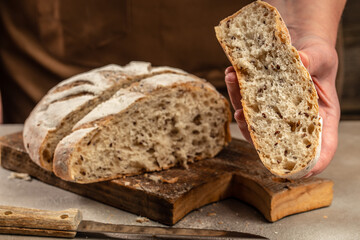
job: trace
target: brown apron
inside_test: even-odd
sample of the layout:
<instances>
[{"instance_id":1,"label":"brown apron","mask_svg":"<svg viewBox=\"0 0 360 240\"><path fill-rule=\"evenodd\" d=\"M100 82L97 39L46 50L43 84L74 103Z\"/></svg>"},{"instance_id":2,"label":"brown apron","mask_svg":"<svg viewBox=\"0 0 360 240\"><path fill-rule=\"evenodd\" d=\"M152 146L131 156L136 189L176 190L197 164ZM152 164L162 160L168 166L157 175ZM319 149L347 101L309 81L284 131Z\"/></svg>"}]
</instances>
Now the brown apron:
<instances>
[{"instance_id":1,"label":"brown apron","mask_svg":"<svg viewBox=\"0 0 360 240\"><path fill-rule=\"evenodd\" d=\"M111 63L123 65L133 60L148 61L155 65L164 65L181 68L187 71L207 79L220 88L224 88L223 72L229 63L216 40L213 27L223 18L235 12L250 1L228 0L218 1L206 0L52 0L6 0L0 1L1 27L1 45L0 49L1 59L1 76L0 83L4 112L4 121L22 123L34 106L49 89L60 81L78 73Z\"/></svg>"}]
</instances>

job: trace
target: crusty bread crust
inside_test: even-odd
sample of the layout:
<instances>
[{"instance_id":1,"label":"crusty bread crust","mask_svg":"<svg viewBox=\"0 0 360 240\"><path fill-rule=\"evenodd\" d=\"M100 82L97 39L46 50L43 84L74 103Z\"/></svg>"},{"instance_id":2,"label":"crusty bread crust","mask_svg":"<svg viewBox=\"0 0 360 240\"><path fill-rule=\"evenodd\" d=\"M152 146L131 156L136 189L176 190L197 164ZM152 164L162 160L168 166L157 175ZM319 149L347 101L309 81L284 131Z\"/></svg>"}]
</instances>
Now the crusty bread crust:
<instances>
[{"instance_id":1,"label":"crusty bread crust","mask_svg":"<svg viewBox=\"0 0 360 240\"><path fill-rule=\"evenodd\" d=\"M285 44L291 47L291 50L294 54L300 65L298 66L302 76L311 83L310 86L312 90L311 94L314 99L318 99L317 93L309 73L301 62L300 56L295 48L291 44L291 40L289 32L285 24L276 8L265 2L259 0L246 6L230 16L222 20L219 25L215 27L216 36L226 55L234 68L239 82L240 90L242 97L247 93L243 91L244 75L243 70L237 65L230 48L226 45L224 37L222 32L221 25L225 24L244 12L248 11L255 6L267 8L269 11L274 12L276 16L275 20L276 20L277 31L275 31L275 36ZM242 100L243 111L254 146L258 151L260 158L269 171L280 177L287 178L300 178L307 174L317 162L319 158L319 154L321 147L321 129L320 131L320 135L317 141L312 144L317 146L312 153L307 159L301 160L306 163L306 167L285 173L277 171L277 170L270 167L266 164L262 153L260 153L261 147L259 141L254 133L254 129L251 128L252 123L249 114L249 109L244 100ZM313 107L318 111L317 100ZM320 122L320 128L323 126Z\"/></svg>"},{"instance_id":2,"label":"crusty bread crust","mask_svg":"<svg viewBox=\"0 0 360 240\"><path fill-rule=\"evenodd\" d=\"M84 137L90 135L92 135L96 134L96 127L92 127L90 128L86 128L78 130L76 134L71 138L65 141L60 145L58 144L55 152L54 159L58 159L53 162L53 168L55 175L56 175L64 180L70 181L72 178L71 169L69 168L70 164L69 160L73 152L76 151L76 143Z\"/></svg>"}]
</instances>

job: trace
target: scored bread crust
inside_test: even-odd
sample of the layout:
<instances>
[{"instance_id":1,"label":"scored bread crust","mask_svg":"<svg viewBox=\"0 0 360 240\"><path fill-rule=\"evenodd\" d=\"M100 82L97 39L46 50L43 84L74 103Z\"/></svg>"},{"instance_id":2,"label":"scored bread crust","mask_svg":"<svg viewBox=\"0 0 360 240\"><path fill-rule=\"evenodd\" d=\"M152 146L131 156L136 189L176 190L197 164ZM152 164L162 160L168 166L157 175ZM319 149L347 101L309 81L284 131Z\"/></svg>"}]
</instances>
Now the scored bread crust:
<instances>
[{"instance_id":1,"label":"scored bread crust","mask_svg":"<svg viewBox=\"0 0 360 240\"><path fill-rule=\"evenodd\" d=\"M25 148L32 160L39 166L48 171L52 171L52 158L57 142L63 137L71 131L72 125L78 121L73 119L80 119L98 104L106 100L114 94L117 90L141 79L145 77L168 72L172 72L180 74L185 74L187 73L179 69L168 67L152 67L150 63L134 61L123 67L113 64L76 75L68 79L61 82L50 90L37 105L26 120L24 125L23 138ZM65 131L66 128L70 129Z\"/></svg>"},{"instance_id":2,"label":"scored bread crust","mask_svg":"<svg viewBox=\"0 0 360 240\"><path fill-rule=\"evenodd\" d=\"M318 96L310 75L302 62L299 54L295 48L291 44L291 38L288 29L285 24L276 8L265 2L258 0L244 7L232 15L220 21L219 25L215 27L216 36L227 57L233 66L238 80L241 95L246 94L243 89L243 84L242 80L244 77L243 70L238 67L234 58L233 57L231 52L224 40L223 34L220 26L230 21L243 12L247 11L256 5L264 7L274 12L276 16L275 18L277 30L275 34L283 43L291 47L291 50L300 64L299 68L302 74L307 80L311 82L310 86L312 89L312 95L314 99L318 99ZM260 159L268 170L274 174L282 178L296 179L304 176L311 171L311 170L316 164L320 157L321 145L322 118L318 115L320 128L318 140L314 144L317 146L308 158L303 160L306 164L306 167L285 173L271 167L267 165L263 155L259 153L260 146L258 142L259 142L251 126L252 123L250 119L248 107L243 99L241 99L244 116L247 123L249 132L254 146L258 151ZM318 113L318 104L316 100L314 107Z\"/></svg>"},{"instance_id":3,"label":"scored bread crust","mask_svg":"<svg viewBox=\"0 0 360 240\"><path fill-rule=\"evenodd\" d=\"M80 146L81 141L87 141L97 134L104 128L108 126L116 117L124 116L129 109L134 105L152 97L157 93L163 92L167 89L184 88L191 92L196 93L197 89L209 91L215 94L218 99L222 101L227 119L224 124L224 131L225 135L223 141L223 146L219 146L217 152L210 157L215 156L222 148L230 142L231 138L229 124L231 121L231 114L227 100L220 94L216 90L211 84L192 75L187 74L182 76L174 74L163 74L155 76L157 81L151 78L141 80L141 82L132 84L129 88L120 90L109 100L99 105L80 122L74 126L73 132L63 139L57 146L54 157L54 173L62 179L79 183L87 183L103 181L125 176L135 175L150 171L157 171L167 169L176 165L177 161L161 166L150 166L147 168L139 169L135 172L131 172L93 179L83 179L76 177L76 171L72 168L74 159L72 157ZM185 165L189 162L202 159L199 156L194 159L186 159ZM125 102L118 101L121 97Z\"/></svg>"}]
</instances>

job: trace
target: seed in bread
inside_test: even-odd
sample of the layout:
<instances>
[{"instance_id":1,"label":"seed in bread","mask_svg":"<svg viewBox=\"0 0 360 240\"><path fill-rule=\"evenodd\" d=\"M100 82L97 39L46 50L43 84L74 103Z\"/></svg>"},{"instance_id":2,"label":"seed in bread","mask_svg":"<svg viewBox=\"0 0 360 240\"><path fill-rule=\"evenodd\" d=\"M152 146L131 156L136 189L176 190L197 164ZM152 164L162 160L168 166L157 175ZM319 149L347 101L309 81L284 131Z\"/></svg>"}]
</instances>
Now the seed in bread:
<instances>
[{"instance_id":1,"label":"seed in bread","mask_svg":"<svg viewBox=\"0 0 360 240\"><path fill-rule=\"evenodd\" d=\"M319 157L321 142L321 122L319 114L316 90L309 74L300 59L298 52L291 44L289 33L278 11L270 5L261 1L256 1L243 8L233 15L221 21L215 29L217 37L226 54L234 67L239 83L244 114L254 145L264 165L273 173L281 177L296 178L304 176L315 164Z\"/></svg>"}]
</instances>

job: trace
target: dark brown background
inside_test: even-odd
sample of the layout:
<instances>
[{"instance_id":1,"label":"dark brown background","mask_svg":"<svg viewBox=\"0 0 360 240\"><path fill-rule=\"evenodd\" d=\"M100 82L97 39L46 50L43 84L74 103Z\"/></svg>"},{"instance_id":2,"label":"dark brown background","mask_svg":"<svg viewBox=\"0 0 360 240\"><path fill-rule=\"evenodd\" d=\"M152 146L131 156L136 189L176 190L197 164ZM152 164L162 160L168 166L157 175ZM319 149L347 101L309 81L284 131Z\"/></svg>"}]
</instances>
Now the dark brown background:
<instances>
[{"instance_id":1,"label":"dark brown background","mask_svg":"<svg viewBox=\"0 0 360 240\"><path fill-rule=\"evenodd\" d=\"M96 0L79 0L75 2L67 0L14 0L10 1L0 1L0 43L1 65L0 87L3 102L5 123L23 122L35 104L47 90L58 82L74 74L111 63L123 65L132 60L150 61L155 65L166 65L180 68L204 78L213 83L222 94L227 95L223 71L229 63L216 40L213 28L221 19L235 11L252 0L226 0L222 1L200 0L195 1L187 0L141 0L107 1L103 4ZM360 119L360 1L348 0L341 23L337 47L340 59L337 86L342 112L342 119ZM26 34L20 36L7 31L14 28Z\"/></svg>"},{"instance_id":2,"label":"dark brown background","mask_svg":"<svg viewBox=\"0 0 360 240\"><path fill-rule=\"evenodd\" d=\"M342 94L339 96L342 110L342 119L360 119L360 1L356 0L348 0L344 12L342 20L343 48L343 77L341 85L342 85Z\"/></svg>"}]
</instances>

